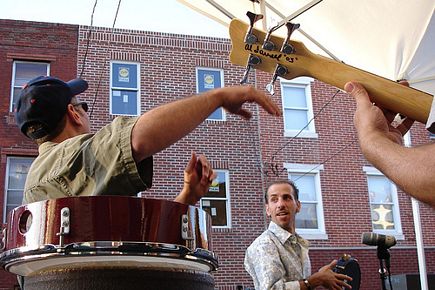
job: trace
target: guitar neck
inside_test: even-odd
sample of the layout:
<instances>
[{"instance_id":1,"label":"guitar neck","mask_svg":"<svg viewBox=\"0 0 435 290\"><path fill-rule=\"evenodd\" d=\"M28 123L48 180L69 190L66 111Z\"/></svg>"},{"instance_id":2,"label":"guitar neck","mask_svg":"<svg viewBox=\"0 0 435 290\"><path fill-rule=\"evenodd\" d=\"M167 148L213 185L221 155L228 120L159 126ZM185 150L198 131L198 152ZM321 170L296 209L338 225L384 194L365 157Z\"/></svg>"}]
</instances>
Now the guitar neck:
<instances>
[{"instance_id":1,"label":"guitar neck","mask_svg":"<svg viewBox=\"0 0 435 290\"><path fill-rule=\"evenodd\" d=\"M356 68L324 57L319 55L311 55L312 62L308 75L323 82L327 83L339 88L343 89L345 84L351 80L356 81L362 84L368 92L372 102L377 104L392 111L401 113L401 114L424 124L427 122L433 100L433 96L424 92L401 85L395 82Z\"/></svg>"}]
</instances>

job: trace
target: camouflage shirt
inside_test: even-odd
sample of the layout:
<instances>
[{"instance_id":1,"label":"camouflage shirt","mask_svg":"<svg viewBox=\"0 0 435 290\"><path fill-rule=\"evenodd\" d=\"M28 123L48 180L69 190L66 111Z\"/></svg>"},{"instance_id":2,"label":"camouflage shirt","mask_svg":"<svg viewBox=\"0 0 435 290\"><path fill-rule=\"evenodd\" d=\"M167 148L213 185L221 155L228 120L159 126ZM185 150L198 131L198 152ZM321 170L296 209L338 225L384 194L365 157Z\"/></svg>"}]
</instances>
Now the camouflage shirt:
<instances>
[{"instance_id":1,"label":"camouflage shirt","mask_svg":"<svg viewBox=\"0 0 435 290\"><path fill-rule=\"evenodd\" d=\"M45 142L39 146L39 156L34 160L28 173L25 185L23 203L27 203L63 197L98 195L134 195L150 186L152 173L152 157L146 159L137 165L133 159L131 147L131 131L138 118L124 117L117 117L115 120L94 134L83 134L66 140L60 143Z\"/></svg>"},{"instance_id":2,"label":"camouflage shirt","mask_svg":"<svg viewBox=\"0 0 435 290\"><path fill-rule=\"evenodd\" d=\"M255 289L259 290L274 289L289 289L300 290L299 280L309 277L311 274L311 266L308 254L308 250L309 242L298 235L293 235L273 222L270 222L268 229L261 234L247 249L245 257L245 268L252 277L254 282Z\"/></svg>"}]
</instances>

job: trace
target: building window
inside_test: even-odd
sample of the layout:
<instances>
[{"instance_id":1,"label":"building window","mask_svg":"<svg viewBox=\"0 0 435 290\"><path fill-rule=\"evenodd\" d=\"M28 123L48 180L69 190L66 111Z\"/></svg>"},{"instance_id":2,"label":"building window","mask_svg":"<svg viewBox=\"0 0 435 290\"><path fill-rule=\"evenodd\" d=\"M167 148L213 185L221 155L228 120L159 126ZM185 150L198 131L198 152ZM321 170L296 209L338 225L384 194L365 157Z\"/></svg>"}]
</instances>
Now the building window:
<instances>
[{"instance_id":1,"label":"building window","mask_svg":"<svg viewBox=\"0 0 435 290\"><path fill-rule=\"evenodd\" d=\"M30 166L34 159L35 158L17 157L7 157L6 176L6 192L3 213L3 220L6 224L7 213L14 208L22 204L23 196L23 192L26 179Z\"/></svg>"},{"instance_id":2,"label":"building window","mask_svg":"<svg viewBox=\"0 0 435 290\"><path fill-rule=\"evenodd\" d=\"M10 107L10 112L14 112L17 100L20 93L25 84L26 84L32 79L39 76L45 76L49 75L49 67L50 69L49 63L38 62L20 61L14 61L13 64L12 77Z\"/></svg>"},{"instance_id":3,"label":"building window","mask_svg":"<svg viewBox=\"0 0 435 290\"><path fill-rule=\"evenodd\" d=\"M223 70L219 69L205 68L196 68L196 75L197 93L201 93L212 89L219 88L223 87ZM207 119L210 120L217 120L222 121L226 120L225 112L221 106L213 112Z\"/></svg>"},{"instance_id":4,"label":"building window","mask_svg":"<svg viewBox=\"0 0 435 290\"><path fill-rule=\"evenodd\" d=\"M325 229L322 198L320 179L320 170L323 170L323 165L309 164L297 164L285 163L284 166L287 170L289 180L293 181L299 190L299 200L301 203L301 210L296 216L296 231L306 239L327 239L327 235Z\"/></svg>"},{"instance_id":5,"label":"building window","mask_svg":"<svg viewBox=\"0 0 435 290\"><path fill-rule=\"evenodd\" d=\"M111 64L111 79L110 114L119 115L138 116L140 113L140 90L139 88L140 84L139 63L116 62L112 61Z\"/></svg>"},{"instance_id":6,"label":"building window","mask_svg":"<svg viewBox=\"0 0 435 290\"><path fill-rule=\"evenodd\" d=\"M363 169L367 176L369 199L373 231L379 233L400 236L397 238L401 238L402 232L396 185L393 183L379 171L372 167L364 167Z\"/></svg>"},{"instance_id":7,"label":"building window","mask_svg":"<svg viewBox=\"0 0 435 290\"><path fill-rule=\"evenodd\" d=\"M229 172L226 170L214 170L217 174L216 178L212 183L207 194L202 198L200 204L202 209L209 213L211 217L212 221L212 226L216 228L227 228L231 227L230 220L230 207L229 196L230 192L229 185Z\"/></svg>"},{"instance_id":8,"label":"building window","mask_svg":"<svg viewBox=\"0 0 435 290\"><path fill-rule=\"evenodd\" d=\"M294 137L297 135L298 137L317 138L317 134L315 131L314 119L312 122L313 114L311 92L311 86L312 78L300 77L292 80L288 80L280 79L283 106L284 128L284 136L289 137Z\"/></svg>"}]
</instances>

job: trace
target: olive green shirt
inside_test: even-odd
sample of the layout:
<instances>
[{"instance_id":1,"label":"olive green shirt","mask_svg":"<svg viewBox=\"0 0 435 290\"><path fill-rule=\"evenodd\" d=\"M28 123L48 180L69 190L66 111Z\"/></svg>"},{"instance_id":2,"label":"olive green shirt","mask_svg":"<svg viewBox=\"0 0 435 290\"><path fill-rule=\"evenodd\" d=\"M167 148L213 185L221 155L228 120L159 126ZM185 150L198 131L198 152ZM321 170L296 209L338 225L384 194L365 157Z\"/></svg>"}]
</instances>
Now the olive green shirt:
<instances>
[{"instance_id":1,"label":"olive green shirt","mask_svg":"<svg viewBox=\"0 0 435 290\"><path fill-rule=\"evenodd\" d=\"M60 143L45 142L39 146L39 156L35 159L30 168L25 185L23 203L29 203L44 200L65 197L99 195L135 195L139 192L151 187L152 171L152 157L147 158L138 165L134 161L131 148L131 131L138 118L124 117L117 117L115 120L94 134L83 134L66 140Z\"/></svg>"}]
</instances>

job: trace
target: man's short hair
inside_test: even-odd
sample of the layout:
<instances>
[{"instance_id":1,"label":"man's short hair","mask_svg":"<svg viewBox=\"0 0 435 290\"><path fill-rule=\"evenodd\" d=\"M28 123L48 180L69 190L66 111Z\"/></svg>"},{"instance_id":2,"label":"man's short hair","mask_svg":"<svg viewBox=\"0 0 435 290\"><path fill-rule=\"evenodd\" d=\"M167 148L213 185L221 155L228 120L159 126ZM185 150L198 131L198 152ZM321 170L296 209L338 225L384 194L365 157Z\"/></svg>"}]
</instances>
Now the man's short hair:
<instances>
[{"instance_id":1,"label":"man's short hair","mask_svg":"<svg viewBox=\"0 0 435 290\"><path fill-rule=\"evenodd\" d=\"M276 184L288 184L292 187L294 196L297 201L299 198L299 190L293 181L286 179L280 179L282 180L278 180L270 182L268 185L264 196L266 205L268 202L268 191L270 187Z\"/></svg>"},{"instance_id":2,"label":"man's short hair","mask_svg":"<svg viewBox=\"0 0 435 290\"><path fill-rule=\"evenodd\" d=\"M84 80L79 78L66 82L56 78L47 76L40 76L29 81L22 90L19 96L16 107L15 116L17 124L23 134L32 139L39 139L45 136L52 134L62 120L66 113L68 105L71 101L72 97L85 91L88 87L88 83ZM27 130L31 126L36 130Z\"/></svg>"}]
</instances>

